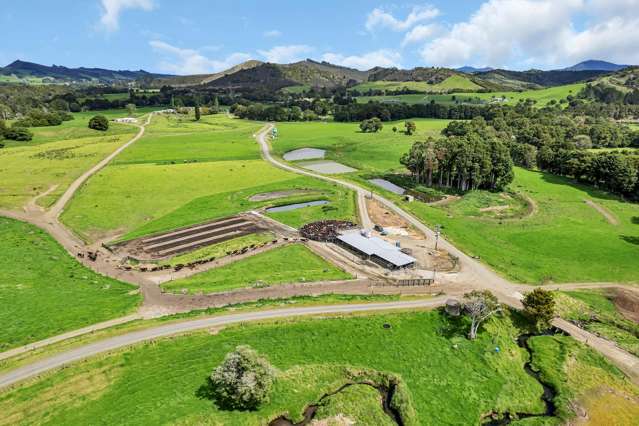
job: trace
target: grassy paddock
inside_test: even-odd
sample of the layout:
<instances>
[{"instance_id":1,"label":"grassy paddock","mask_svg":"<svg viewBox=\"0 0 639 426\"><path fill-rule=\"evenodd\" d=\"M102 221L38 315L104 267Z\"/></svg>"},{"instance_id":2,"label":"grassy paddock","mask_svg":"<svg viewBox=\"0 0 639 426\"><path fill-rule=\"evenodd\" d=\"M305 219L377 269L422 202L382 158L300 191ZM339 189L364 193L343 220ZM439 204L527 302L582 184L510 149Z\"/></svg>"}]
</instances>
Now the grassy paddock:
<instances>
[{"instance_id":1,"label":"grassy paddock","mask_svg":"<svg viewBox=\"0 0 639 426\"><path fill-rule=\"evenodd\" d=\"M586 85L583 83L573 84L553 87L545 89L505 92L489 92L485 93L472 91L460 93L434 95L412 94L408 95L386 96L365 96L356 98L359 103L366 103L370 101L397 101L412 104L430 103L432 101L445 104L453 104L457 102L466 103L474 103L489 102L499 98L505 98L505 103L510 104L515 104L520 100L532 99L536 101L538 106L544 106L553 100L558 101L565 98L570 95L575 96Z\"/></svg>"},{"instance_id":2,"label":"grassy paddock","mask_svg":"<svg viewBox=\"0 0 639 426\"><path fill-rule=\"evenodd\" d=\"M103 339L164 324L178 322L198 318L217 316L233 312L246 311L256 311L269 309L293 307L303 307L321 305L374 303L404 300L428 299L429 296L375 295L326 294L317 296L297 296L289 298L275 299L264 299L256 301L229 305L218 308L210 308L144 320L135 320L52 344L0 361L0 372L5 372L50 356L90 343Z\"/></svg>"},{"instance_id":3,"label":"grassy paddock","mask_svg":"<svg viewBox=\"0 0 639 426\"><path fill-rule=\"evenodd\" d=\"M404 127L404 121L390 122L385 123L382 131L373 134L360 132L358 123L338 123L334 122L324 123L278 123L279 138L271 143L274 153L280 156L289 151L299 148L318 148L327 150L327 158L346 164L360 170L371 171L382 171L398 169L402 167L399 163L400 157L407 152L415 141L422 140L429 136L437 136L448 124L451 120L423 119L414 119L417 129L415 134L408 136L403 133ZM392 131L393 126L397 128L397 132Z\"/></svg>"},{"instance_id":4,"label":"grassy paddock","mask_svg":"<svg viewBox=\"0 0 639 426\"><path fill-rule=\"evenodd\" d=\"M260 158L259 149L252 136L262 125L258 123L228 118L224 115L203 116L201 122L196 122L190 117L157 117L143 138L120 155L115 162L90 179L78 192L62 216L62 221L88 241L112 233L122 234L125 239L202 222L273 204L273 202L250 202L247 198L257 193L298 188L313 189L331 201L334 210L327 211L319 209L297 211L281 217L290 225L297 226L309 219L334 218L351 218L354 214L354 203L350 192L311 178L304 178L271 166Z\"/></svg>"},{"instance_id":5,"label":"grassy paddock","mask_svg":"<svg viewBox=\"0 0 639 426\"><path fill-rule=\"evenodd\" d=\"M521 332L507 316L489 321L475 342L463 337L468 324L451 321L436 311L352 316L317 319L292 319L228 327L215 335L205 332L143 344L114 354L98 357L32 381L0 395L0 408L4 414L0 424L32 423L85 424L97 418L106 423L113 423L124 417L137 424L161 423L259 425L284 413L299 421L303 407L348 381L347 370L365 369L396 374L401 378L420 424L478 424L485 413L509 411L543 413L542 387L522 369L529 354L515 344L515 337ZM570 396L578 397L591 391L594 376L599 385L608 385L630 399L637 396L637 389L624 382L619 372L589 350L568 338L560 338L560 346L546 344L546 338L532 338L531 343L535 351L535 364L549 380L557 381L561 419L533 419L555 424L572 416L569 408ZM269 402L255 411L223 411L198 392L213 368L237 345L247 343L266 355L280 372ZM372 404L373 394L354 389L333 399L321 410L320 417L333 417L340 409L347 416L363 421L371 416L379 421L386 421ZM560 383L569 362L573 371L590 373L584 377L572 376ZM622 419L625 414L621 413L614 417Z\"/></svg>"},{"instance_id":6,"label":"grassy paddock","mask_svg":"<svg viewBox=\"0 0 639 426\"><path fill-rule=\"evenodd\" d=\"M472 91L481 89L482 88L466 76L458 75L454 75L447 78L441 82L436 84L430 84L424 81L376 81L361 83L352 88L361 92L365 92L369 90L383 90L392 91L404 89L404 88L425 93L438 93L453 90L457 90Z\"/></svg>"},{"instance_id":7,"label":"grassy paddock","mask_svg":"<svg viewBox=\"0 0 639 426\"><path fill-rule=\"evenodd\" d=\"M40 127L32 128L35 137L29 142L2 141L6 146L0 150L0 182L0 208L18 209L31 199L54 185L58 185L56 190L39 201L40 205L47 207L55 202L60 195L65 191L69 184L84 172L130 139L138 131L136 127L130 125L111 123L108 131L102 132L87 128L88 119L95 113L76 113L74 120L63 122L60 126ZM110 115L125 116L123 111L109 111Z\"/></svg>"},{"instance_id":8,"label":"grassy paddock","mask_svg":"<svg viewBox=\"0 0 639 426\"><path fill-rule=\"evenodd\" d=\"M532 283L551 282L612 281L639 281L639 270L636 266L639 253L639 246L636 241L639 236L639 228L635 221L639 214L639 205L625 202L616 197L590 187L576 184L567 179L549 174L516 168L516 177L509 189L528 195L537 204L536 213L527 218L515 220L489 220L465 209L468 199L475 196L471 192L460 201L444 206L428 206L420 202L403 203L403 206L430 225L441 224L446 237L469 254L479 256L494 269L513 280ZM619 221L618 225L611 224L595 209L585 204L584 200L591 200L609 210Z\"/></svg>"},{"instance_id":9,"label":"grassy paddock","mask_svg":"<svg viewBox=\"0 0 639 426\"><path fill-rule=\"evenodd\" d=\"M293 244L267 251L236 262L182 279L168 282L161 285L164 290L172 292L180 292L184 288L190 293L213 293L258 285L265 286L297 282L331 281L352 278L350 275L333 266L301 244Z\"/></svg>"},{"instance_id":10,"label":"grassy paddock","mask_svg":"<svg viewBox=\"0 0 639 426\"><path fill-rule=\"evenodd\" d=\"M141 298L135 293L136 287L97 274L83 266L74 259L45 232L29 224L0 217L0 250L3 260L0 270L0 325L0 351L39 340L68 331L128 314L134 310Z\"/></svg>"}]
</instances>

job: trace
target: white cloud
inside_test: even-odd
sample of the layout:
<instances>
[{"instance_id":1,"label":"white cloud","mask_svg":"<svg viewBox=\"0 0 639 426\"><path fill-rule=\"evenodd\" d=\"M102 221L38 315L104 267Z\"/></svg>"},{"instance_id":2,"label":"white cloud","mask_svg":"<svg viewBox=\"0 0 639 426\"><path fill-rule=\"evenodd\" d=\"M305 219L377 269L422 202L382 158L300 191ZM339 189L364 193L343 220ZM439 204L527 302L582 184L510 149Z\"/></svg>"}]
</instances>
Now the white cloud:
<instances>
[{"instance_id":1,"label":"white cloud","mask_svg":"<svg viewBox=\"0 0 639 426\"><path fill-rule=\"evenodd\" d=\"M122 12L127 9L141 9L147 11L153 10L154 4L153 0L101 0L101 2L103 13L100 19L100 27L109 32L117 31L119 28L119 19Z\"/></svg>"},{"instance_id":2,"label":"white cloud","mask_svg":"<svg viewBox=\"0 0 639 426\"><path fill-rule=\"evenodd\" d=\"M276 38L281 36L282 34L282 32L278 30L268 30L263 33L263 36L269 38Z\"/></svg>"},{"instance_id":3,"label":"white cloud","mask_svg":"<svg viewBox=\"0 0 639 426\"><path fill-rule=\"evenodd\" d=\"M376 8L367 15L366 28L370 33L377 28L388 28L394 31L406 31L418 23L435 18L440 14L438 9L430 5L424 5L420 6L414 6L408 16L403 20L395 18L391 13L387 12L380 8Z\"/></svg>"},{"instance_id":4,"label":"white cloud","mask_svg":"<svg viewBox=\"0 0 639 426\"><path fill-rule=\"evenodd\" d=\"M337 53L326 53L322 56L322 60L335 64L362 70L367 70L376 66L385 67L400 67L401 54L388 49L381 49L359 55L354 55L348 56Z\"/></svg>"},{"instance_id":5,"label":"white cloud","mask_svg":"<svg viewBox=\"0 0 639 426\"><path fill-rule=\"evenodd\" d=\"M569 43L567 43L564 50L567 57L571 58L573 62L588 59L602 59L624 64L639 64L639 51L637 47L639 43L639 17L624 18L620 17L613 17L603 22L595 25L579 33L571 34Z\"/></svg>"},{"instance_id":6,"label":"white cloud","mask_svg":"<svg viewBox=\"0 0 639 426\"><path fill-rule=\"evenodd\" d=\"M259 54L265 57L266 61L274 63L286 63L295 62L304 59L305 55L313 51L312 47L305 45L287 45L285 46L276 46L268 50L258 50Z\"/></svg>"},{"instance_id":7,"label":"white cloud","mask_svg":"<svg viewBox=\"0 0 639 426\"><path fill-rule=\"evenodd\" d=\"M436 24L430 24L428 25L418 25L411 29L404 37L402 42L402 46L415 43L423 42L432 37L436 34L440 27Z\"/></svg>"},{"instance_id":8,"label":"white cloud","mask_svg":"<svg viewBox=\"0 0 639 426\"><path fill-rule=\"evenodd\" d=\"M589 59L601 59L619 62L639 62L639 12L639 0L490 0L483 3L480 7L467 21L455 23L442 34L424 45L420 55L429 65L450 66L470 65L558 67ZM582 28L578 29L576 24L581 24Z\"/></svg>"},{"instance_id":9,"label":"white cloud","mask_svg":"<svg viewBox=\"0 0 639 426\"><path fill-rule=\"evenodd\" d=\"M148 42L154 51L164 54L167 56L160 64L161 69L166 72L182 75L199 74L204 74L222 71L247 60L251 58L249 54L239 52L233 53L221 59L211 59L203 55L195 49L180 48L159 40L156 40Z\"/></svg>"},{"instance_id":10,"label":"white cloud","mask_svg":"<svg viewBox=\"0 0 639 426\"><path fill-rule=\"evenodd\" d=\"M435 65L459 66L468 63L486 63L498 66L513 60L518 60L518 56L544 57L544 62L548 62L548 57L556 54L561 51L566 31L570 30L571 15L576 11L580 10L583 4L581 0L566 0L562 1L544 0L491 0L481 5L478 11L474 13L468 21L455 24L446 35L434 40L423 49L422 54L424 60Z\"/></svg>"}]
</instances>

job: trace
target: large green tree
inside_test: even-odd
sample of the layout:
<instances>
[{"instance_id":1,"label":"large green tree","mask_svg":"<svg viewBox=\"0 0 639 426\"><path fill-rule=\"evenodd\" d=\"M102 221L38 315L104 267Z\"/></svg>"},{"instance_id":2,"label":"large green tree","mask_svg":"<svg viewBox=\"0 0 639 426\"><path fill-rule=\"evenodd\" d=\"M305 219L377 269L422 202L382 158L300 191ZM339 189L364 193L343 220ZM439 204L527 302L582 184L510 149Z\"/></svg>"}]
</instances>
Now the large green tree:
<instances>
[{"instance_id":1,"label":"large green tree","mask_svg":"<svg viewBox=\"0 0 639 426\"><path fill-rule=\"evenodd\" d=\"M215 369L210 377L213 395L218 405L223 408L228 409L253 410L268 401L270 392L275 378L276 372L267 359L248 346L243 345L237 347L234 351L227 354L222 364Z\"/></svg>"}]
</instances>

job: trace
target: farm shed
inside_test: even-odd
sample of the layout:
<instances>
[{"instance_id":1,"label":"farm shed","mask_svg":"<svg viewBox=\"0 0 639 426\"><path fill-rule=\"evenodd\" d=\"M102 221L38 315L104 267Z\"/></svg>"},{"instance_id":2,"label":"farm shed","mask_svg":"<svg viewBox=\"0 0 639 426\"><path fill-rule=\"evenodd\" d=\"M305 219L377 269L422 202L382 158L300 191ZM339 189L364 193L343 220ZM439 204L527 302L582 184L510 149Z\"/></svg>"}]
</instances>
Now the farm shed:
<instances>
[{"instance_id":1,"label":"farm shed","mask_svg":"<svg viewBox=\"0 0 639 426\"><path fill-rule=\"evenodd\" d=\"M380 238L366 236L357 231L344 233L338 236L336 242L351 251L357 254L373 261L389 269L399 269L413 266L417 262L415 258L401 252L400 248L395 246Z\"/></svg>"}]
</instances>

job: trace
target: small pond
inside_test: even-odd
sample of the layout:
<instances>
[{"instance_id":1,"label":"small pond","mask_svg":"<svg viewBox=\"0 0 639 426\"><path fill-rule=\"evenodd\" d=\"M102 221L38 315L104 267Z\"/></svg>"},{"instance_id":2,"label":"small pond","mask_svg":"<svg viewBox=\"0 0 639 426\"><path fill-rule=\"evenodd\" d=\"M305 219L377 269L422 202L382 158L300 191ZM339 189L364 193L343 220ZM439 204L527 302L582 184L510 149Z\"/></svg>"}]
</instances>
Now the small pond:
<instances>
[{"instance_id":1,"label":"small pond","mask_svg":"<svg viewBox=\"0 0 639 426\"><path fill-rule=\"evenodd\" d=\"M306 207L316 206L320 205L324 205L330 202L326 200L316 200L307 202L291 204L286 205L267 208L266 212L270 213L274 213L294 210Z\"/></svg>"}]
</instances>

